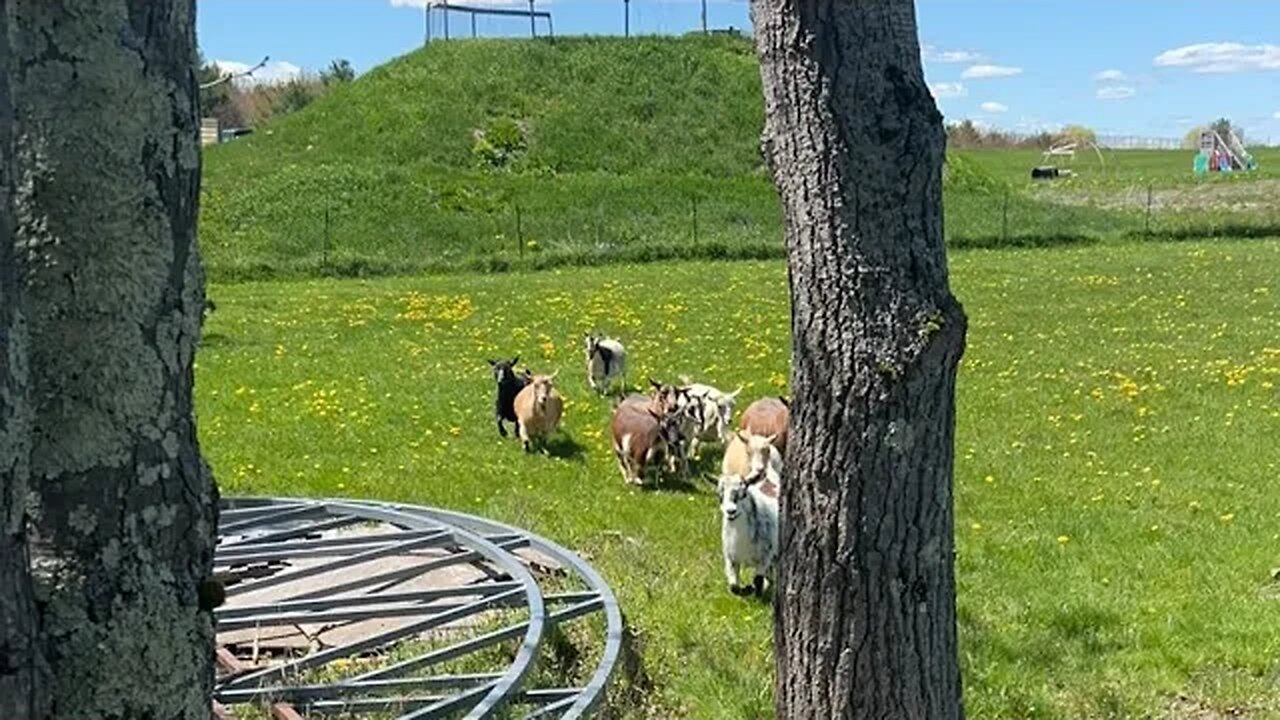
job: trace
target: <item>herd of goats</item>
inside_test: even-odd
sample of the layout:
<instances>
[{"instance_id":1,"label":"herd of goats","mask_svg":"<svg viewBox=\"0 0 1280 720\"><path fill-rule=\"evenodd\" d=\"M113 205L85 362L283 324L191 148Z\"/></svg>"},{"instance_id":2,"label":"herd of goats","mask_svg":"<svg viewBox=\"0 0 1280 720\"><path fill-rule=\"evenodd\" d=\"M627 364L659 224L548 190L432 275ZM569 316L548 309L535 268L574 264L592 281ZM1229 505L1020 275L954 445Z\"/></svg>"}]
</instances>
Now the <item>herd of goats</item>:
<instances>
[{"instance_id":1,"label":"herd of goats","mask_svg":"<svg viewBox=\"0 0 1280 720\"><path fill-rule=\"evenodd\" d=\"M585 340L588 385L600 395L619 387L623 396L614 403L610 426L613 450L625 482L642 486L649 475L667 473L688 477L689 462L707 442L721 443L724 449L717 489L722 519L722 543L726 578L733 593L763 595L766 575L771 577L777 553L778 501L790 408L783 397L759 398L744 410L737 429L731 428L735 401L742 388L729 393L682 378L680 385L661 383L650 378L651 395L625 394L626 350L618 340L589 334ZM499 434L507 438L505 423L512 422L526 452L538 449L547 452L547 439L559 428L564 403L553 382L559 371L547 376L516 370L519 356L508 360L489 360L497 386L495 417ZM751 586L739 585L740 572L745 566L756 570Z\"/></svg>"}]
</instances>

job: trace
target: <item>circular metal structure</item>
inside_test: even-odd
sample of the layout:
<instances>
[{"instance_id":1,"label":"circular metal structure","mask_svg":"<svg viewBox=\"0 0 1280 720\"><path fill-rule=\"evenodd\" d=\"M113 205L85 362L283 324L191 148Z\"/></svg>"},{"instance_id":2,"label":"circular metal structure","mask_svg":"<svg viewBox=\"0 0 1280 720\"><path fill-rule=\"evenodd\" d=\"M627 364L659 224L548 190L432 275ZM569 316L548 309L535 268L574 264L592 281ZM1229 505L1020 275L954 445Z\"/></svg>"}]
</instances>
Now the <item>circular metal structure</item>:
<instances>
[{"instance_id":1,"label":"circular metal structure","mask_svg":"<svg viewBox=\"0 0 1280 720\"><path fill-rule=\"evenodd\" d=\"M256 708L255 719L266 710L277 720L318 717L425 719L436 718L585 718L598 708L621 649L623 623L614 595L597 572L573 552L529 532L478 517L431 508L366 501L235 498L223 500L214 574L225 586L227 602L216 611L218 675L214 694L216 714L234 719L241 708Z\"/></svg>"}]
</instances>

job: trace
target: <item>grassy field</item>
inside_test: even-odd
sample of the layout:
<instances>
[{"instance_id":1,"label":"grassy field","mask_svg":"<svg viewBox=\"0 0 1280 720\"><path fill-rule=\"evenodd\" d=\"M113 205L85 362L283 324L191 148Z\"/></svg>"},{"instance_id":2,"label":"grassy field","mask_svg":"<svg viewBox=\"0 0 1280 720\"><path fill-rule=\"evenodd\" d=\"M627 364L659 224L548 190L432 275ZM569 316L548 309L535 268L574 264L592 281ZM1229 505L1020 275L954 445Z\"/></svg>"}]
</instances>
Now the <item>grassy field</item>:
<instances>
[{"instance_id":1,"label":"grassy field","mask_svg":"<svg viewBox=\"0 0 1280 720\"><path fill-rule=\"evenodd\" d=\"M336 275L357 276L460 270L486 271L676 259L759 259L781 257L781 210L759 152L764 110L754 50L745 38L691 36L683 38L563 38L553 44L520 40L443 42L396 59L252 135L205 151L200 237L212 278L226 280ZM1103 184L1088 174L1047 194L1028 186L1035 153L999 152L958 153L946 183L946 233L952 247L1042 245L1110 238L1147 230L1141 202L1114 202L1117 187L1145 193L1147 176L1192 191L1189 153L1114 153ZM1162 203L1154 230L1171 235L1280 234L1277 203L1255 200L1240 209L1237 194L1274 198L1278 188L1254 182L1280 173L1280 155L1262 155L1262 174L1211 183L1210 211L1188 212L1186 198Z\"/></svg>"},{"instance_id":2,"label":"grassy field","mask_svg":"<svg viewBox=\"0 0 1280 720\"><path fill-rule=\"evenodd\" d=\"M1224 241L953 253L953 281L972 321L960 382L956 481L961 645L970 718L1171 718L1280 718L1280 587L1270 573L1280 562L1280 495L1273 490L1280 467L1280 299L1280 242ZM202 444L225 494L349 495L433 504L476 512L528 527L585 553L612 583L639 638L646 667L656 683L652 708L630 710L630 717L771 718L770 608L729 595L720 576L717 511L707 483L639 490L624 486L607 448L607 404L585 390L579 342L583 331L600 327L624 337L634 357L631 379L687 373L727 388L746 384L745 399L786 391L789 351L784 267L778 262L688 263L506 275L218 284L196 375ZM525 457L514 442L499 443L490 420L491 389L484 358L518 353L538 371L560 369L569 408L559 457ZM727 281L703 289L711 272Z\"/></svg>"}]
</instances>

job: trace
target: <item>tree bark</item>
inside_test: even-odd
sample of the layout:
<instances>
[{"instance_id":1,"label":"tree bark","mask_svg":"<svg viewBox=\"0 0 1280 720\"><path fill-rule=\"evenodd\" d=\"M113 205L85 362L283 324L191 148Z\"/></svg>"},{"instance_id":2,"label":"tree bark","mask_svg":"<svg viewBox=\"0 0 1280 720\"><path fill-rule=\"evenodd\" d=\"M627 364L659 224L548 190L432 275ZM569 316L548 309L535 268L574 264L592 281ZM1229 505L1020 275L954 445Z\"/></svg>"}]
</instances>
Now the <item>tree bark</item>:
<instances>
[{"instance_id":1,"label":"tree bark","mask_svg":"<svg viewBox=\"0 0 1280 720\"><path fill-rule=\"evenodd\" d=\"M201 606L199 588L210 575L216 528L216 488L199 452L192 410L193 363L203 311L203 274L195 242L200 167L193 0L45 0L10 4L20 182L16 202L30 336L30 387L34 414L30 468L37 495L32 553L47 658L52 672L53 716L60 718L208 718L211 706L213 625L210 608Z\"/></svg>"},{"instance_id":2,"label":"tree bark","mask_svg":"<svg viewBox=\"0 0 1280 720\"><path fill-rule=\"evenodd\" d=\"M27 539L28 455L30 446L31 410L28 392L27 331L20 301L20 277L17 266L13 216L14 142L14 114L9 81L10 61L7 0L0 0L0 719L29 720L43 716L46 709L44 693L46 678L39 651L38 634L39 621L32 587Z\"/></svg>"},{"instance_id":3,"label":"tree bark","mask_svg":"<svg viewBox=\"0 0 1280 720\"><path fill-rule=\"evenodd\" d=\"M779 718L878 718L945 720L963 717L956 639L952 489L955 374L964 346L966 318L949 290L943 238L941 176L946 141L940 116L923 79L913 0L754 0L753 14L766 103L765 148L784 207L793 311L792 421L782 498L781 562L774 609Z\"/></svg>"}]
</instances>

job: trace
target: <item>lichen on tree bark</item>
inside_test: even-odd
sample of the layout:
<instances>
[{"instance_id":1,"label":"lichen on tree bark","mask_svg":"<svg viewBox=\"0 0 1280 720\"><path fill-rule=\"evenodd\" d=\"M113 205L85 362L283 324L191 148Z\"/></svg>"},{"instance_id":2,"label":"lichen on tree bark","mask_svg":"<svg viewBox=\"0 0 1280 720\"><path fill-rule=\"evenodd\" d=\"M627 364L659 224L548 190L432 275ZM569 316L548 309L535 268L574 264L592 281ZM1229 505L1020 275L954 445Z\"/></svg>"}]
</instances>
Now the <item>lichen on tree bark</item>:
<instances>
[{"instance_id":1,"label":"lichen on tree bark","mask_svg":"<svg viewBox=\"0 0 1280 720\"><path fill-rule=\"evenodd\" d=\"M18 271L12 206L14 165L13 107L9 79L10 58L8 24L8 2L0 0L0 718L19 720L42 717L47 708L46 675L39 647L39 621L29 569L27 504L29 483L28 459L31 427L27 332L20 300L21 279Z\"/></svg>"},{"instance_id":2,"label":"lichen on tree bark","mask_svg":"<svg viewBox=\"0 0 1280 720\"><path fill-rule=\"evenodd\" d=\"M65 2L25 2L11 5L15 104L18 110L18 228L30 332L33 435L30 453L31 477L39 490L33 553L57 718L206 718L210 712L212 617L198 602L197 587L210 574L216 527L216 489L199 452L192 410L193 363L203 310L203 274L195 242L200 167L193 0L84 0Z\"/></svg>"}]
</instances>

